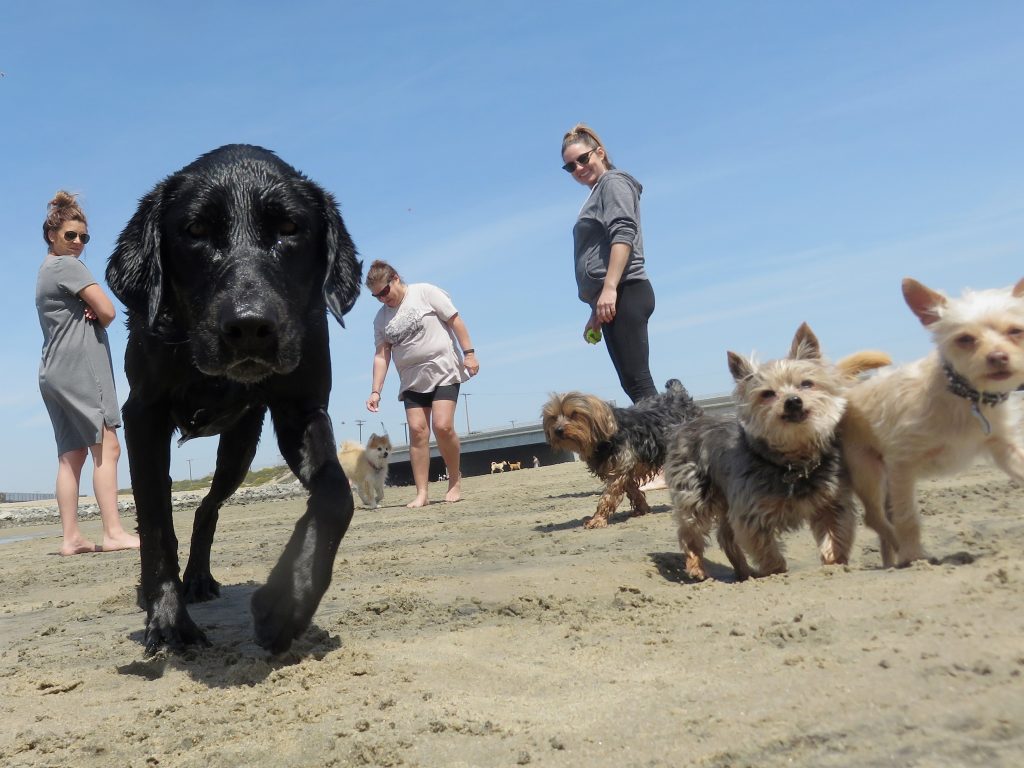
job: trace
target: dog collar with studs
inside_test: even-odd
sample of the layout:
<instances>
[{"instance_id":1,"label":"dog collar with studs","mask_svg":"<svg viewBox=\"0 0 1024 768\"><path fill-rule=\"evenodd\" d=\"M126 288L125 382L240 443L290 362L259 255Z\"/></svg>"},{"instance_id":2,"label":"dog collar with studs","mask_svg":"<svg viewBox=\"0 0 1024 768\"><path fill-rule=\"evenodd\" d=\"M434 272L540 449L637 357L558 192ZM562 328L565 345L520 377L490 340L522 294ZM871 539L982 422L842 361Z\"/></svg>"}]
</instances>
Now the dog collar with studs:
<instances>
[{"instance_id":1,"label":"dog collar with studs","mask_svg":"<svg viewBox=\"0 0 1024 768\"><path fill-rule=\"evenodd\" d=\"M948 384L948 390L953 394L969 401L971 405L971 411L980 423L984 434L989 435L991 431L991 426L988 420L981 411L981 406L993 407L1006 401L1009 397L1009 393L981 392L973 388L964 376L959 374L948 362L943 362L943 368Z\"/></svg>"}]
</instances>

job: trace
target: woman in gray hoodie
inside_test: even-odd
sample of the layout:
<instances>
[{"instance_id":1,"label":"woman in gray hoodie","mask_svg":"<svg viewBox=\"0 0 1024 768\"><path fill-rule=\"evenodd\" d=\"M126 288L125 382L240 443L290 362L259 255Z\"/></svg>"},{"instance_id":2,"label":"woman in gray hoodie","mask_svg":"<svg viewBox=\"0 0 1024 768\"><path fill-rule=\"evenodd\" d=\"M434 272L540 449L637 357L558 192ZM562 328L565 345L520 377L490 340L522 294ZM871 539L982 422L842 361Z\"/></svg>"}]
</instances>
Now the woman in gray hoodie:
<instances>
[{"instance_id":1,"label":"woman in gray hoodie","mask_svg":"<svg viewBox=\"0 0 1024 768\"><path fill-rule=\"evenodd\" d=\"M578 124L563 137L562 147L563 167L577 181L591 189L589 196L581 209L573 231L576 281L580 300L592 307L583 337L593 344L603 336L622 388L634 403L644 397L657 393L649 368L648 322L655 306L654 292L645 269L639 206L642 185L630 175L615 168L597 134L585 124Z\"/></svg>"}]
</instances>

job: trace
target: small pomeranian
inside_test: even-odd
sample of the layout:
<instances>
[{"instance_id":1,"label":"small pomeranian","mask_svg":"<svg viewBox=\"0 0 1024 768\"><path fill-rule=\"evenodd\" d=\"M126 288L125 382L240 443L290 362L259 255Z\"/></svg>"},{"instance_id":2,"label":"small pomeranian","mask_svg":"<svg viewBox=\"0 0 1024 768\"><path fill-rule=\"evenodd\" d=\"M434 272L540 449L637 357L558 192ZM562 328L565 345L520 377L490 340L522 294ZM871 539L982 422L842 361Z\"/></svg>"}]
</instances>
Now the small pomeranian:
<instances>
[{"instance_id":1,"label":"small pomeranian","mask_svg":"<svg viewBox=\"0 0 1024 768\"><path fill-rule=\"evenodd\" d=\"M388 472L388 458L393 449L390 439L387 435L372 434L365 447L354 441L346 441L340 446L338 457L344 471L352 487L358 494L364 506L375 509L380 506L384 496L384 487Z\"/></svg>"}]
</instances>

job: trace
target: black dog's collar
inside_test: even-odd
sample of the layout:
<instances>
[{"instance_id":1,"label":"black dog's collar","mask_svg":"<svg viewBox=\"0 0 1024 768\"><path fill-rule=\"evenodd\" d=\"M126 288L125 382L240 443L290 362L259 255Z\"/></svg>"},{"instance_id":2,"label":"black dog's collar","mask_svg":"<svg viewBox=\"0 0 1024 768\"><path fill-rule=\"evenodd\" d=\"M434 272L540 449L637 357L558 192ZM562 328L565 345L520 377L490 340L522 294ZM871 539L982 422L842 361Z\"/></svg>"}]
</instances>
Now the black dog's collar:
<instances>
[{"instance_id":1,"label":"black dog's collar","mask_svg":"<svg viewBox=\"0 0 1024 768\"><path fill-rule=\"evenodd\" d=\"M773 449L763 440L759 438L752 438L741 426L741 434L749 449L762 460L782 470L781 479L789 488L788 496L792 496L796 485L803 480L809 480L824 462L828 455L822 454L815 458L804 461L793 461L780 452Z\"/></svg>"},{"instance_id":2,"label":"black dog's collar","mask_svg":"<svg viewBox=\"0 0 1024 768\"><path fill-rule=\"evenodd\" d=\"M947 362L943 361L943 368L948 384L947 388L953 394L970 402L972 414L978 419L982 427L983 432L987 435L991 433L991 425L981 410L981 406L994 407L1006 401L1009 397L1009 393L987 392L982 392L972 387L965 377L961 375Z\"/></svg>"}]
</instances>

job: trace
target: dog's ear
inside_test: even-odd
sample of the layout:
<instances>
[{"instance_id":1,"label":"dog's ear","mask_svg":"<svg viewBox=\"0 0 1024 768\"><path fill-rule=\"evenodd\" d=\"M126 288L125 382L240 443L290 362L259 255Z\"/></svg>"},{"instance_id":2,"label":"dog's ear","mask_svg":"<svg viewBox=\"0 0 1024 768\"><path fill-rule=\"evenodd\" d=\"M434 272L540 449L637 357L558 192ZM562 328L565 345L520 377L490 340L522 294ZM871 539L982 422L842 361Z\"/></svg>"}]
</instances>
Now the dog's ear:
<instances>
[{"instance_id":1,"label":"dog's ear","mask_svg":"<svg viewBox=\"0 0 1024 768\"><path fill-rule=\"evenodd\" d=\"M821 356L820 344L816 336L813 332L808 324L804 321L798 329L792 342L789 354L789 359L798 360L820 360Z\"/></svg>"},{"instance_id":2,"label":"dog's ear","mask_svg":"<svg viewBox=\"0 0 1024 768\"><path fill-rule=\"evenodd\" d=\"M328 308L340 324L344 327L343 317L353 306L359 294L362 275L362 262L356 259L357 252L353 242L346 228L333 195L312 182L308 182L316 196L320 199L325 221L325 247L327 258L327 271L323 288L323 294Z\"/></svg>"},{"instance_id":3,"label":"dog's ear","mask_svg":"<svg viewBox=\"0 0 1024 768\"><path fill-rule=\"evenodd\" d=\"M928 326L941 319L943 310L948 302L946 296L939 292L930 289L914 279L907 277L902 282L902 291L906 303L924 326ZM1024 285L1024 279L1020 282Z\"/></svg>"},{"instance_id":4,"label":"dog's ear","mask_svg":"<svg viewBox=\"0 0 1024 768\"><path fill-rule=\"evenodd\" d=\"M1019 298L1024 297L1024 278L1022 278L1014 287L1012 290L1012 294L1015 298Z\"/></svg>"},{"instance_id":5,"label":"dog's ear","mask_svg":"<svg viewBox=\"0 0 1024 768\"><path fill-rule=\"evenodd\" d=\"M727 354L729 370L736 382L739 383L750 377L754 373L754 369L750 362L742 356L729 350Z\"/></svg>"},{"instance_id":6,"label":"dog's ear","mask_svg":"<svg viewBox=\"0 0 1024 768\"><path fill-rule=\"evenodd\" d=\"M162 182L141 199L134 214L120 234L114 249L108 261L105 273L106 280L114 295L132 312L145 317L150 328L154 326L162 299L163 281L160 247L161 238L160 223L166 182Z\"/></svg>"}]
</instances>

